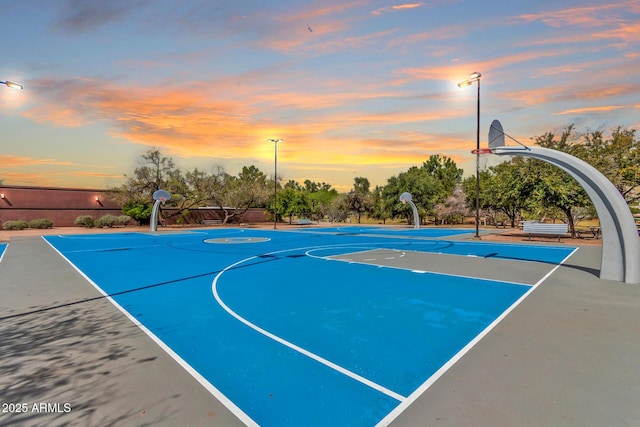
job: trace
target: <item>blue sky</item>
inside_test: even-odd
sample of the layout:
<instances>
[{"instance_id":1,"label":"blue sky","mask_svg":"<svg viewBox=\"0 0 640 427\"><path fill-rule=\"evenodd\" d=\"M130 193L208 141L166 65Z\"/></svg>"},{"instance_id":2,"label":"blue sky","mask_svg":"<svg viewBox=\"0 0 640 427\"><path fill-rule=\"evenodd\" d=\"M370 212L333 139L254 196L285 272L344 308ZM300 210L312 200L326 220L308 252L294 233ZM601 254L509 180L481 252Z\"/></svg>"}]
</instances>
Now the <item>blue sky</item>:
<instances>
[{"instance_id":1,"label":"blue sky","mask_svg":"<svg viewBox=\"0 0 640 427\"><path fill-rule=\"evenodd\" d=\"M460 89L456 84L475 71L481 72L481 140L484 145L491 120L499 119L507 133L523 142L574 123L579 131L640 128L640 0L602 1L441 1L403 2L344 0L297 1L129 0L23 0L19 7L5 8L0 16L0 34L4 44L0 78L24 84L23 92L0 86L0 178L6 184L104 188L121 184L124 174L131 174L141 154L154 146L173 158L180 168L214 171L219 165L234 175L242 166L255 165L269 175L273 174L273 146L266 138L284 138L278 146L278 173L283 179L324 181L343 191L350 189L356 176L365 176L375 186L436 154L452 157L469 174L473 174L476 131L476 85Z\"/></svg>"}]
</instances>

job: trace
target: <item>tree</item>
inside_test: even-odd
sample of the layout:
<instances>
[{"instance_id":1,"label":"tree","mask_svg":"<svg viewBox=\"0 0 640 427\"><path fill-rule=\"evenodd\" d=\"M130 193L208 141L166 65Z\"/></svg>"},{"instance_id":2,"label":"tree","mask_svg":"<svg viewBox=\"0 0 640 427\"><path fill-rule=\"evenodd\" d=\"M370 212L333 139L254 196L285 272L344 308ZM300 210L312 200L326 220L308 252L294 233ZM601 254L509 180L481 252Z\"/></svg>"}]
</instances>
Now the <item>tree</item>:
<instances>
[{"instance_id":1,"label":"tree","mask_svg":"<svg viewBox=\"0 0 640 427\"><path fill-rule=\"evenodd\" d=\"M370 184L367 178L361 177L356 177L354 180L354 187L347 195L347 206L349 211L353 212L356 216L358 225L361 221L362 214L366 214L371 212L372 206L370 191L369 192Z\"/></svg>"},{"instance_id":2,"label":"tree","mask_svg":"<svg viewBox=\"0 0 640 427\"><path fill-rule=\"evenodd\" d=\"M464 192L468 208L474 212L476 211L476 202L478 198L480 206L480 216L486 216L488 211L495 207L491 204L487 193L493 184L490 170L481 170L479 175L480 189L480 195L476 200L476 180L475 175L465 178L462 183L462 187Z\"/></svg>"},{"instance_id":3,"label":"tree","mask_svg":"<svg viewBox=\"0 0 640 427\"><path fill-rule=\"evenodd\" d=\"M172 173L176 170L174 162L172 158L164 156L157 148L152 148L142 155L138 163L139 166L135 169L132 176L127 177L125 184L111 191L112 196L123 203L130 200L142 202L152 202L152 194L159 189L166 189Z\"/></svg>"},{"instance_id":4,"label":"tree","mask_svg":"<svg viewBox=\"0 0 640 427\"><path fill-rule=\"evenodd\" d=\"M269 194L266 175L253 165L248 167L244 166L238 175L234 176L219 171L216 186L217 191L214 191L213 198L214 206L219 207L225 215L223 223L227 223L230 220L239 217L252 207L265 207Z\"/></svg>"},{"instance_id":5,"label":"tree","mask_svg":"<svg viewBox=\"0 0 640 427\"><path fill-rule=\"evenodd\" d=\"M142 155L138 162L139 166L134 171L132 176L128 177L125 183L119 187L110 189L108 193L110 197L123 204L123 213L130 216L141 223L147 223L150 217L152 206L154 202L152 196L154 192L160 189L167 189L168 183L171 179L172 174L176 173L175 165L172 158L163 156L157 148L152 148Z\"/></svg>"},{"instance_id":6,"label":"tree","mask_svg":"<svg viewBox=\"0 0 640 427\"><path fill-rule=\"evenodd\" d=\"M386 224L386 220L392 218L393 214L391 207L394 204L387 204L384 195L384 187L380 186L376 186L372 193L372 206L371 217L378 220L382 220L384 225L385 222Z\"/></svg>"},{"instance_id":7,"label":"tree","mask_svg":"<svg viewBox=\"0 0 640 427\"><path fill-rule=\"evenodd\" d=\"M445 200L452 195L462 180L463 170L458 168L454 160L446 156L442 157L439 155L431 155L428 160L424 162L422 167L426 170L427 174L436 179L441 193L435 196L440 199L435 201L438 202Z\"/></svg>"},{"instance_id":8,"label":"tree","mask_svg":"<svg viewBox=\"0 0 640 427\"><path fill-rule=\"evenodd\" d=\"M329 209L328 213L328 217L331 222L344 222L348 217L349 211L347 194L340 194L333 200Z\"/></svg>"},{"instance_id":9,"label":"tree","mask_svg":"<svg viewBox=\"0 0 640 427\"><path fill-rule=\"evenodd\" d=\"M533 167L532 163L527 161L522 157L515 156L511 161L502 163L490 168L489 173L483 181L482 192L483 208L496 210L506 216L513 229L522 212L532 205L532 197L535 188L535 184L539 179L540 170ZM475 182L473 191L475 192Z\"/></svg>"},{"instance_id":10,"label":"tree","mask_svg":"<svg viewBox=\"0 0 640 427\"><path fill-rule=\"evenodd\" d=\"M423 167L413 166L408 170L388 179L387 183L384 187L383 192L384 204L382 208L391 213L392 217L404 217L409 225L412 221L413 210L409 205L401 203L399 198L402 193L407 192L411 194L419 215L422 218L435 213L434 208L437 201L442 200L444 192L439 181Z\"/></svg>"},{"instance_id":11,"label":"tree","mask_svg":"<svg viewBox=\"0 0 640 427\"><path fill-rule=\"evenodd\" d=\"M330 184L324 183L316 183L309 180L306 180L304 184L304 190L308 196L310 207L310 215L318 220L327 216L333 202L338 196L338 192L334 189L332 189Z\"/></svg>"},{"instance_id":12,"label":"tree","mask_svg":"<svg viewBox=\"0 0 640 427\"><path fill-rule=\"evenodd\" d=\"M588 132L584 137L584 144L576 150L576 155L596 168L608 178L620 192L628 204L634 204L640 201L640 193L638 189L640 185L640 141L636 140L635 131L618 127L613 130L607 139L602 131L596 131Z\"/></svg>"},{"instance_id":13,"label":"tree","mask_svg":"<svg viewBox=\"0 0 640 427\"><path fill-rule=\"evenodd\" d=\"M464 193L460 185L458 187L454 189L451 195L443 202L436 205L435 209L437 216L442 219L442 223L454 224L462 222L468 211Z\"/></svg>"},{"instance_id":14,"label":"tree","mask_svg":"<svg viewBox=\"0 0 640 427\"><path fill-rule=\"evenodd\" d=\"M278 212L281 212L285 216L289 216L289 223L291 224L294 216L303 217L309 216L311 209L309 201L308 193L298 189L292 188L290 185L281 192L278 198Z\"/></svg>"},{"instance_id":15,"label":"tree","mask_svg":"<svg viewBox=\"0 0 640 427\"><path fill-rule=\"evenodd\" d=\"M590 206L591 202L583 188L567 173L557 167L546 162L534 159L528 159L531 165L539 170L537 183L535 183L534 196L542 206L556 208L562 212L566 219L572 238L576 237L575 226L575 220L576 208L584 208ZM580 153L580 149L576 144L576 140L572 135L573 125L566 127L558 140L551 132L535 138L537 145L546 148L554 149L575 155Z\"/></svg>"}]
</instances>

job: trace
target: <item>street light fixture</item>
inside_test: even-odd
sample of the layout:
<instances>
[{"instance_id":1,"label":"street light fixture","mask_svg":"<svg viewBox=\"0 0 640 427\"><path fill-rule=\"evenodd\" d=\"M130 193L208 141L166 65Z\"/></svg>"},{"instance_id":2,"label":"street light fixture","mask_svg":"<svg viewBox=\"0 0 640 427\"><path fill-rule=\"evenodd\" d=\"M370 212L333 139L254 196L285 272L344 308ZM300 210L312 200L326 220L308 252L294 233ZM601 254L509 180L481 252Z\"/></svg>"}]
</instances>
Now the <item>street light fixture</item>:
<instances>
[{"instance_id":1,"label":"street light fixture","mask_svg":"<svg viewBox=\"0 0 640 427\"><path fill-rule=\"evenodd\" d=\"M17 83L9 81L1 81L0 84L3 84L10 88L22 90L23 88L23 86Z\"/></svg>"},{"instance_id":2,"label":"street light fixture","mask_svg":"<svg viewBox=\"0 0 640 427\"><path fill-rule=\"evenodd\" d=\"M277 144L284 141L283 139L273 139L271 138L266 141L274 143L274 213L273 211L274 219L274 230L277 229L277 216L276 212L277 208Z\"/></svg>"},{"instance_id":3,"label":"street light fixture","mask_svg":"<svg viewBox=\"0 0 640 427\"><path fill-rule=\"evenodd\" d=\"M463 88L471 85L475 82L477 82L477 137L475 154L476 152L476 204L475 227L475 238L479 240L479 219L480 221L479 212L479 203L480 181L479 175L480 169L479 164L480 166L480 79L482 75L478 72L474 72L469 77L469 78L459 83L457 87Z\"/></svg>"}]
</instances>

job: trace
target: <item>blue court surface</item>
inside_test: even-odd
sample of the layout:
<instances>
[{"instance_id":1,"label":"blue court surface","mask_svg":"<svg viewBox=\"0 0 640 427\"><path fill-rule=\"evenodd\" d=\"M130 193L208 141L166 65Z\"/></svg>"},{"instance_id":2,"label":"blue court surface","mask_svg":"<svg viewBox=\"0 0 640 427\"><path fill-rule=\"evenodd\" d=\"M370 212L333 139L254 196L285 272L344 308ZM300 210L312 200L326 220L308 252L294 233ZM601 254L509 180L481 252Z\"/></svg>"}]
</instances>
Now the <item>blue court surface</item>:
<instances>
[{"instance_id":1,"label":"blue court surface","mask_svg":"<svg viewBox=\"0 0 640 427\"><path fill-rule=\"evenodd\" d=\"M349 235L349 234L368 235L404 236L425 237L435 238L475 233L475 230L466 229L444 228L425 228L415 229L411 228L373 227L347 226L341 227L321 227L313 229L307 228L298 230L306 232L329 233Z\"/></svg>"},{"instance_id":2,"label":"blue court surface","mask_svg":"<svg viewBox=\"0 0 640 427\"><path fill-rule=\"evenodd\" d=\"M278 231L239 229L218 229L176 233L132 233L50 236L44 238L102 292L246 424L266 426L364 426L385 425L414 400L532 289L532 285L429 272L428 264L418 270L340 261L342 255L381 250L450 254L453 261L469 257L541 262L550 271L573 253L574 248L503 244L347 234L340 230Z\"/></svg>"},{"instance_id":3,"label":"blue court surface","mask_svg":"<svg viewBox=\"0 0 640 427\"><path fill-rule=\"evenodd\" d=\"M7 247L7 244L5 243L0 243L0 261L1 261L5 251Z\"/></svg>"}]
</instances>

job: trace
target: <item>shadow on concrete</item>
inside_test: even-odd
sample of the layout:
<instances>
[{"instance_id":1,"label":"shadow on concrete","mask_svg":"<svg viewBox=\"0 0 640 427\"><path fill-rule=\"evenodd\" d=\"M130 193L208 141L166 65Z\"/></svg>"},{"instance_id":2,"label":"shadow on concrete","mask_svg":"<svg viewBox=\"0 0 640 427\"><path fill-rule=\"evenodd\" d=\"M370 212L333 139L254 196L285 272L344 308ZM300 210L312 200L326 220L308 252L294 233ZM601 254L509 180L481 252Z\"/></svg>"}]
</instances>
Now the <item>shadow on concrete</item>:
<instances>
[{"instance_id":1,"label":"shadow on concrete","mask_svg":"<svg viewBox=\"0 0 640 427\"><path fill-rule=\"evenodd\" d=\"M131 339L142 333L120 313L103 309L107 302L103 300L86 306L77 306L62 310L34 310L28 315L6 317L0 321L0 352L2 360L0 367L0 386L3 404L14 404L10 413L0 413L0 425L7 426L43 425L52 426L83 425L91 426L152 425L161 423L165 417L170 415L170 410L155 408L153 418L148 417L149 408L131 409L122 408L118 411L105 410L114 396L128 393L118 388L120 378L129 375L143 365L153 364L157 357L136 358L140 355L131 344ZM160 408L170 408L162 401L157 401ZM16 403L27 412L17 412Z\"/></svg>"}]
</instances>

